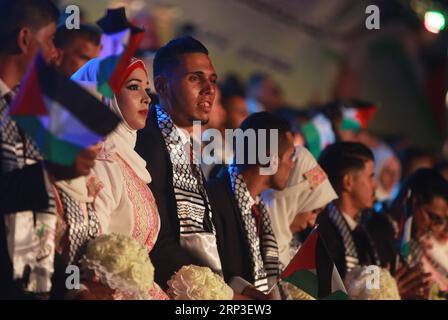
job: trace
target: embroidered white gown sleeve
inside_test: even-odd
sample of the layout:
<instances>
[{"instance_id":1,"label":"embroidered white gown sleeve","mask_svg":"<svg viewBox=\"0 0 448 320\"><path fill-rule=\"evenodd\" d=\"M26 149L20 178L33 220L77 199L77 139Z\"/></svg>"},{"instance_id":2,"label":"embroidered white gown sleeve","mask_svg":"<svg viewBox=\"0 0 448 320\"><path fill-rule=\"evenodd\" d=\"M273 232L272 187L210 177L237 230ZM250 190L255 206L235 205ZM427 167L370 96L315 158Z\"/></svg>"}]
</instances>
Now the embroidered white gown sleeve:
<instances>
[{"instance_id":1,"label":"embroidered white gown sleeve","mask_svg":"<svg viewBox=\"0 0 448 320\"><path fill-rule=\"evenodd\" d=\"M94 167L93 172L100 184L98 193L96 196L94 203L95 212L97 213L101 228L101 234L117 233L131 236L132 224L133 226L132 215L132 211L126 197L123 197L125 186L123 176L118 163L111 161L101 160L97 160Z\"/></svg>"},{"instance_id":2,"label":"embroidered white gown sleeve","mask_svg":"<svg viewBox=\"0 0 448 320\"><path fill-rule=\"evenodd\" d=\"M155 200L148 186L143 182L126 162L116 153L109 155L101 153L97 158L93 171L99 183L98 190L94 203L94 207L99 219L101 227L101 232L105 234L112 233L116 233L126 235L131 237L147 248L148 253L151 251L155 243L160 227L160 221ZM151 290L150 295L154 300L159 300L168 298L156 283Z\"/></svg>"}]
</instances>

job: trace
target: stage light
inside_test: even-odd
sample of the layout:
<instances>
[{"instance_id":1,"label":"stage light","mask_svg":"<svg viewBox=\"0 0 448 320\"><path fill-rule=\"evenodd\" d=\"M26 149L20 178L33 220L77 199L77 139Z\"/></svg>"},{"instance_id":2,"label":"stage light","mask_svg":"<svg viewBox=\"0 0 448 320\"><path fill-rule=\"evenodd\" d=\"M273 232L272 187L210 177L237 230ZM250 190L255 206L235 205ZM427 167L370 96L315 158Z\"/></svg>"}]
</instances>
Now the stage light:
<instances>
[{"instance_id":1,"label":"stage light","mask_svg":"<svg viewBox=\"0 0 448 320\"><path fill-rule=\"evenodd\" d=\"M429 11L425 13L424 19L424 23L425 27L429 32L436 33L436 34L440 32L445 27L446 21L444 16L441 12L435 11Z\"/></svg>"}]
</instances>

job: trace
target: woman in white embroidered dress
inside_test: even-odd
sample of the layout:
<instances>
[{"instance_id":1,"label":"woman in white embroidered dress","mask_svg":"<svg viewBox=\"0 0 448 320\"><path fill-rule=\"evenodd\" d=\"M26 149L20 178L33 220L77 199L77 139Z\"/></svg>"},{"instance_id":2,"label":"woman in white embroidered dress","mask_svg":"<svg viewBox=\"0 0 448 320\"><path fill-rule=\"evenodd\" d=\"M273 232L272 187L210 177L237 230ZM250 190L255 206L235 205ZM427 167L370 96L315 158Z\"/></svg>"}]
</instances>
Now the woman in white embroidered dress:
<instances>
[{"instance_id":1,"label":"woman in white embroidered dress","mask_svg":"<svg viewBox=\"0 0 448 320\"><path fill-rule=\"evenodd\" d=\"M100 222L101 234L117 233L133 237L150 252L154 245L160 228L160 221L155 200L147 184L151 182L151 177L146 168L146 163L134 150L136 140L137 130L144 128L151 100L149 96L149 84L146 68L142 60L132 59L121 78L119 93L112 98L102 97L103 102L111 108L123 121L114 132L107 137L97 158L93 172L99 184L90 187L97 190L94 202L94 209ZM72 79L88 86L96 85L99 71L99 63L98 59L93 59L72 76ZM156 284L150 294L153 299L167 299L166 295Z\"/></svg>"}]
</instances>

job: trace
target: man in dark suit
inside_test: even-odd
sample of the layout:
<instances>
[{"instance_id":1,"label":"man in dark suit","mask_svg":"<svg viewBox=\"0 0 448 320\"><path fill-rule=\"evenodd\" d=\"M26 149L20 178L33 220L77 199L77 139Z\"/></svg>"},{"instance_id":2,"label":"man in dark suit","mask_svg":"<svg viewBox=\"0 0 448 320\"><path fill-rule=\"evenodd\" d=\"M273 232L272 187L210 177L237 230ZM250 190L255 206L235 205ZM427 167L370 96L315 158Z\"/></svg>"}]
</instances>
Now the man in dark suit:
<instances>
[{"instance_id":1,"label":"man in dark suit","mask_svg":"<svg viewBox=\"0 0 448 320\"><path fill-rule=\"evenodd\" d=\"M349 142L342 142L328 146L319 157L319 163L328 176L331 183L339 198L332 203L318 216L319 231L325 242L342 278L346 273L356 266L361 265L379 264L376 258L376 252L370 238L361 222L361 215L364 210L372 208L375 198L375 191L377 183L374 174L374 158L372 152L364 144Z\"/></svg>"},{"instance_id":2,"label":"man in dark suit","mask_svg":"<svg viewBox=\"0 0 448 320\"><path fill-rule=\"evenodd\" d=\"M15 266L7 245L14 248L16 236L11 236L16 232L22 233L29 231L18 228L17 217L22 217L30 211L36 220L36 212L54 214L54 201L50 184L55 181L69 179L88 174L94 165L95 151L84 151L77 158L75 164L71 167L61 167L43 160L33 141L18 128L14 121L6 117L9 105L15 95L15 91L39 49L48 63L55 57L55 49L52 41L56 28L56 24L59 14L58 10L52 2L48 0L37 1L33 0L0 0L0 271L0 299L23 298L26 284L26 271ZM26 246L31 244L26 242L19 245ZM33 293L26 296L33 299Z\"/></svg>"},{"instance_id":3,"label":"man in dark suit","mask_svg":"<svg viewBox=\"0 0 448 320\"><path fill-rule=\"evenodd\" d=\"M193 151L192 135L193 131L193 121L197 121L201 124L207 124L215 96L217 76L207 50L200 42L190 37L183 37L171 41L156 52L153 65L155 87L159 98L159 104L151 107L145 129L139 131L135 150L146 160L148 170L152 176L152 181L149 186L155 197L161 221L161 227L156 244L150 254L155 267L155 279L162 288L167 288L167 282L173 274L183 266L191 264L211 267L214 271L219 272L221 268L217 250L216 237L217 229L214 223L213 209L205 189L205 181L199 165L191 155Z\"/></svg>"},{"instance_id":4,"label":"man in dark suit","mask_svg":"<svg viewBox=\"0 0 448 320\"><path fill-rule=\"evenodd\" d=\"M278 255L277 245L268 214L260 197L261 193L270 188L277 190L284 189L294 164L295 149L293 142L293 137L289 124L284 120L272 114L265 112L253 114L242 122L240 135L253 131L256 140L245 139L235 148L235 163L222 170L217 179L212 179L209 183L209 190L212 201L216 204L215 215L222 230L218 240L221 244L221 260L225 279L236 292L257 297L259 299L280 298L277 288L266 296L272 286L277 283L279 274ZM271 130L278 132L277 140L267 139L265 149L270 158L268 163L262 161L260 152L263 147L259 132L266 131L268 136ZM273 172L263 172L266 166L272 166ZM253 161L249 160L252 155L256 155ZM245 154L239 162L241 152Z\"/></svg>"},{"instance_id":5,"label":"man in dark suit","mask_svg":"<svg viewBox=\"0 0 448 320\"><path fill-rule=\"evenodd\" d=\"M323 239L334 262L342 278L352 269L359 265L379 265L385 266L378 251L384 252L393 250L390 246L394 246L389 235L390 231L371 211L375 198L375 189L377 185L374 174L374 156L370 149L361 143L349 142L340 142L329 146L321 153L318 162L326 173L333 187L338 195L338 199L329 205L319 216L317 220L319 233ZM394 274L402 299L424 298L416 295L414 287L425 288L427 277L420 268L410 268L403 266ZM373 218L381 229L376 229L377 234L371 234L365 224L371 224ZM378 237L382 239L379 246Z\"/></svg>"}]
</instances>

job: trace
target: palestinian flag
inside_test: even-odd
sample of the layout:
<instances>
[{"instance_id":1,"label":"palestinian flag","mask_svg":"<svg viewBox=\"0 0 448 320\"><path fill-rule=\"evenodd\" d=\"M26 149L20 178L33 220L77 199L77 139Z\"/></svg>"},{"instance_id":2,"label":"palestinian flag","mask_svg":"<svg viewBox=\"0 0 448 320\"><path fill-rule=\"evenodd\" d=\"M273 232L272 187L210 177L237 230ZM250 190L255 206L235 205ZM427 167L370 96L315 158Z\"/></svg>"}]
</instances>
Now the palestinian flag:
<instances>
[{"instance_id":1,"label":"palestinian flag","mask_svg":"<svg viewBox=\"0 0 448 320\"><path fill-rule=\"evenodd\" d=\"M100 63L98 82L98 91L103 95L110 98L119 91L120 80L129 64L129 62L134 55L143 37L143 30L134 26L127 21L125 7L114 9L108 9L106 15L97 22L103 31L102 42L102 50L99 57Z\"/></svg>"},{"instance_id":2,"label":"palestinian flag","mask_svg":"<svg viewBox=\"0 0 448 320\"><path fill-rule=\"evenodd\" d=\"M9 113L21 129L33 138L40 150L48 160L63 165L72 165L79 151L97 143L105 136L114 130L120 121L118 117L97 99L78 85L46 64L41 55L39 54L25 77L18 94L12 105Z\"/></svg>"},{"instance_id":3,"label":"palestinian flag","mask_svg":"<svg viewBox=\"0 0 448 320\"><path fill-rule=\"evenodd\" d=\"M404 206L404 211L400 217L398 238L399 238L398 248L399 253L398 258L401 257L405 263L408 259L411 249L412 225L413 220L412 211L413 202L412 191L409 189L403 204Z\"/></svg>"},{"instance_id":4,"label":"palestinian flag","mask_svg":"<svg viewBox=\"0 0 448 320\"><path fill-rule=\"evenodd\" d=\"M412 217L408 217L404 223L401 228L400 235L401 233L400 244L400 254L404 261L407 261L410 253L411 248L410 245L411 236L412 224L413 217L411 216Z\"/></svg>"},{"instance_id":5,"label":"palestinian flag","mask_svg":"<svg viewBox=\"0 0 448 320\"><path fill-rule=\"evenodd\" d=\"M336 142L336 137L330 120L321 113L320 113L315 116L308 122L302 126L301 130L306 142L306 144L309 150L316 159L318 158L322 150L328 145Z\"/></svg>"},{"instance_id":6,"label":"palestinian flag","mask_svg":"<svg viewBox=\"0 0 448 320\"><path fill-rule=\"evenodd\" d=\"M316 227L315 227L302 246L281 275L281 279L297 287L316 299L335 300L347 300L348 296L341 278L321 238L320 238Z\"/></svg>"},{"instance_id":7,"label":"palestinian flag","mask_svg":"<svg viewBox=\"0 0 448 320\"><path fill-rule=\"evenodd\" d=\"M350 130L358 132L361 129L367 128L368 124L371 120L377 111L377 107L371 103L360 101L354 101L345 106L342 107L342 114L343 118L341 124L341 130Z\"/></svg>"}]
</instances>

